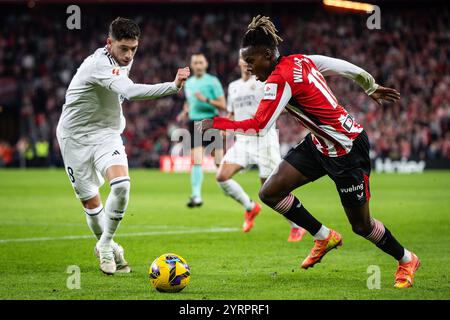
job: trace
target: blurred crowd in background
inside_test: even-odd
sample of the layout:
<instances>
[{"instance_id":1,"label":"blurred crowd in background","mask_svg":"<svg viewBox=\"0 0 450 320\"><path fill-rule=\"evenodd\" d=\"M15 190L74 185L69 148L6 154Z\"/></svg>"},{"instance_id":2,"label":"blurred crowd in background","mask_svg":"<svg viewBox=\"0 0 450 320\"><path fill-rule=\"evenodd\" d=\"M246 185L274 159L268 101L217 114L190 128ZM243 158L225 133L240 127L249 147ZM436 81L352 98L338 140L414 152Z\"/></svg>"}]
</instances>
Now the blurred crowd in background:
<instances>
[{"instance_id":1,"label":"blurred crowd in background","mask_svg":"<svg viewBox=\"0 0 450 320\"><path fill-rule=\"evenodd\" d=\"M237 11L232 5L207 9L196 7L175 12L173 6L155 8L150 6L125 11L112 6L82 8L82 30L67 30L65 23L65 9L12 11L2 13L0 35L0 118L3 110L9 106L1 100L10 97L10 108L17 110L17 138L8 140L0 135L0 166L60 166L62 163L55 132L68 84L81 62L96 49L105 45L108 23L118 15L133 18L140 24L142 36L130 76L137 83L154 83L173 80L178 67L188 65L191 53L203 52L209 60L209 72L219 77L225 90L229 83L239 77L238 51L242 35L253 14L259 13L255 7ZM273 5L267 13L272 16L284 41L280 48L281 54L299 53L327 55L347 60L369 71L381 85L398 89L402 96L400 103L378 106L356 85L346 78L332 77L327 79L338 100L364 125L372 144L372 157L415 160L450 159L450 34L448 24L450 16L448 7L424 15L419 8L408 10L396 8L382 10L381 30L369 30L366 26L367 14L347 13L328 11L319 6L283 8ZM125 101L122 106L128 123L123 135L131 167L158 167L160 155L169 154L173 144L170 140L171 131L186 124L176 122L175 117L181 110L185 98L181 94L153 101L135 102ZM307 131L286 114L278 120L282 153L300 141Z\"/></svg>"}]
</instances>

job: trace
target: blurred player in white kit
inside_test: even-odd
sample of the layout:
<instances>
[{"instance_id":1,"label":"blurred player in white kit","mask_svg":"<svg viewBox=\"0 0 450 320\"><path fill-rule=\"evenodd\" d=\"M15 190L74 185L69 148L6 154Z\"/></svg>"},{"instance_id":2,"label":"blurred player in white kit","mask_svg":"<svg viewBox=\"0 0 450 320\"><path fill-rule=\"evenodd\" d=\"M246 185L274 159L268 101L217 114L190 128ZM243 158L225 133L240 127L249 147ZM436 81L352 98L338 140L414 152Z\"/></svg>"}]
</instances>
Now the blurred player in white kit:
<instances>
[{"instance_id":1,"label":"blurred player in white kit","mask_svg":"<svg viewBox=\"0 0 450 320\"><path fill-rule=\"evenodd\" d=\"M255 217L261 212L261 207L259 203L252 201L248 195L243 189L232 177L239 171L252 165L258 166L260 180L262 185L272 172L278 165L281 161L279 139L277 131L274 125L264 137L242 135L240 134L236 135L235 143L226 153L219 168L216 179L225 194L231 197L242 205L245 210L244 217L243 232L249 232L253 227ZM228 116L233 119L239 121L253 117L264 94L264 87L265 83L259 81L247 71L247 64L240 56L239 65L241 72L241 78L230 83L228 89L227 106ZM301 240L306 231L291 221L291 230L288 241L293 242Z\"/></svg>"},{"instance_id":2,"label":"blurred player in white kit","mask_svg":"<svg viewBox=\"0 0 450 320\"><path fill-rule=\"evenodd\" d=\"M139 26L131 20L119 17L110 24L106 47L98 49L83 61L72 80L66 93L66 99L57 128L57 135L66 171L77 196L82 202L89 227L98 240L94 250L100 261L100 269L107 274L113 274L117 272L128 273L131 269L124 257L124 249L112 239L123 217L129 201L130 185L127 156L121 137L125 124L121 105L124 99L133 100L142 100L153 99L177 93L182 87L190 73L187 67L178 70L174 81L152 85L134 83L128 77L138 45L140 34ZM104 184L104 177L109 181L110 189L104 208L99 193L99 188Z\"/></svg>"}]
</instances>

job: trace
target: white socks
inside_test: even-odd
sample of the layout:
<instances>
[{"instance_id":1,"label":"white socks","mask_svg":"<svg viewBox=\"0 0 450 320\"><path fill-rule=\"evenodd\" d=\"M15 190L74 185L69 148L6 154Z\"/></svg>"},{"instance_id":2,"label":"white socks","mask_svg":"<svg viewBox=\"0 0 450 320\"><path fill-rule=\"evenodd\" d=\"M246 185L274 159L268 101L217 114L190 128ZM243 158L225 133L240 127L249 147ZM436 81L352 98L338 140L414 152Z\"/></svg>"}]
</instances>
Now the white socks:
<instances>
[{"instance_id":1,"label":"white socks","mask_svg":"<svg viewBox=\"0 0 450 320\"><path fill-rule=\"evenodd\" d=\"M218 182L220 186L225 193L227 195L231 197L238 202L244 206L244 207L247 211L251 211L255 205L243 189L235 180L231 179L222 182Z\"/></svg>"},{"instance_id":2,"label":"white socks","mask_svg":"<svg viewBox=\"0 0 450 320\"><path fill-rule=\"evenodd\" d=\"M118 177L110 181L111 189L105 205L105 219L104 230L100 239L100 245L110 245L113 237L123 217L128 204L130 188L130 177Z\"/></svg>"},{"instance_id":3,"label":"white socks","mask_svg":"<svg viewBox=\"0 0 450 320\"><path fill-rule=\"evenodd\" d=\"M315 240L324 240L329 236L330 232L330 231L326 226L322 225L318 232L313 236Z\"/></svg>"},{"instance_id":4,"label":"white socks","mask_svg":"<svg viewBox=\"0 0 450 320\"><path fill-rule=\"evenodd\" d=\"M105 218L104 209L102 204L96 208L92 209L84 208L84 210L86 214L86 220L89 227L92 232L97 239L98 240L100 239L103 232L103 226L105 222L104 220ZM117 250L119 245L111 239L111 243L113 250Z\"/></svg>"},{"instance_id":5,"label":"white socks","mask_svg":"<svg viewBox=\"0 0 450 320\"><path fill-rule=\"evenodd\" d=\"M399 261L400 264L402 264L410 262L412 258L411 252L409 251L405 248L404 251L404 256Z\"/></svg>"},{"instance_id":6,"label":"white socks","mask_svg":"<svg viewBox=\"0 0 450 320\"><path fill-rule=\"evenodd\" d=\"M86 220L89 227L92 232L97 239L101 239L100 238L103 232L104 216L104 210L102 204L100 204L100 206L96 208L92 209L83 208L86 214Z\"/></svg>"}]
</instances>

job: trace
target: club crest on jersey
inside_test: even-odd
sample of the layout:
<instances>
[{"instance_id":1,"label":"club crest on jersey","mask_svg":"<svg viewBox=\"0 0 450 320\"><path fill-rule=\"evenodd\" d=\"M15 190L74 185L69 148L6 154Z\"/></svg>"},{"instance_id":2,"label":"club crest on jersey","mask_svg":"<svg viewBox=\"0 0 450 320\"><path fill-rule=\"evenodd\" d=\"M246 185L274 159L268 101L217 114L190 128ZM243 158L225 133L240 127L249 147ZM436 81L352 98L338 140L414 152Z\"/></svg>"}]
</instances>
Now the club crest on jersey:
<instances>
[{"instance_id":1,"label":"club crest on jersey","mask_svg":"<svg viewBox=\"0 0 450 320\"><path fill-rule=\"evenodd\" d=\"M275 83L266 83L265 87L264 88L264 95L263 99L268 100L275 100L276 98L277 88L277 84Z\"/></svg>"},{"instance_id":2,"label":"club crest on jersey","mask_svg":"<svg viewBox=\"0 0 450 320\"><path fill-rule=\"evenodd\" d=\"M347 115L342 123L342 127L347 131L350 132L353 126L354 122L353 118L349 115Z\"/></svg>"},{"instance_id":3,"label":"club crest on jersey","mask_svg":"<svg viewBox=\"0 0 450 320\"><path fill-rule=\"evenodd\" d=\"M112 70L112 74L117 75L121 74L120 73L120 68L117 67Z\"/></svg>"}]
</instances>

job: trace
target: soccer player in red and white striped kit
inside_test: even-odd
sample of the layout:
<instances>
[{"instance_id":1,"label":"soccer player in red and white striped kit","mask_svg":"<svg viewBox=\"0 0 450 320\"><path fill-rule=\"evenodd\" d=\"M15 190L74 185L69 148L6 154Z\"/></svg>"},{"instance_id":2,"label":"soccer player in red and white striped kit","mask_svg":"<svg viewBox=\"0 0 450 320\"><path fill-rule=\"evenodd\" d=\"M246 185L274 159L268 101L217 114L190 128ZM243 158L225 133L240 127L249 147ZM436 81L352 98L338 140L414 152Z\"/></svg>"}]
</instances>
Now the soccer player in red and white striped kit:
<instances>
[{"instance_id":1,"label":"soccer player in red and white striped kit","mask_svg":"<svg viewBox=\"0 0 450 320\"><path fill-rule=\"evenodd\" d=\"M362 69L346 61L323 56L296 54L280 57L277 46L282 39L277 35L277 30L268 17L256 16L250 24L242 40L242 55L250 71L259 81L265 81L265 94L253 118L241 121L218 117L201 122L201 129L235 130L247 134L264 135L275 123L282 111L286 109L298 122L310 130L309 134L297 145L291 149L261 188L258 196L266 204L313 235L315 245L300 267L306 269L318 263L328 251L342 245L342 236L337 232L328 228L313 217L303 205L291 192L301 186L327 175L334 181L340 196L341 202L354 232L372 242L380 249L398 260L394 287L405 288L412 286L415 274L420 265L419 258L400 244L383 223L371 217L369 209L369 178L371 167L369 152L370 147L367 135L363 128L339 103L325 81L324 76L341 75L354 81L364 89L367 94L379 104L384 100L394 102L400 99L400 94L394 89L383 87L377 84L371 75Z\"/></svg>"}]
</instances>

